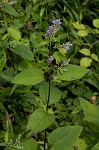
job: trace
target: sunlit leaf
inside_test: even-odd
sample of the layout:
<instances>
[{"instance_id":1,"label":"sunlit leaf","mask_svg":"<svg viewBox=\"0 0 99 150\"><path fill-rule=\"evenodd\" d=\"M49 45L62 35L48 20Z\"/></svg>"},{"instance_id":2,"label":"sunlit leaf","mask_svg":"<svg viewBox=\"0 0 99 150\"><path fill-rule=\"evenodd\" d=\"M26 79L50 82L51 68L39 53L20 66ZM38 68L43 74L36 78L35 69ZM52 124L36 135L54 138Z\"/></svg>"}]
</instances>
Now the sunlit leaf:
<instances>
[{"instance_id":1,"label":"sunlit leaf","mask_svg":"<svg viewBox=\"0 0 99 150\"><path fill-rule=\"evenodd\" d=\"M93 21L93 25L97 28L99 28L99 19L94 19Z\"/></svg>"},{"instance_id":2,"label":"sunlit leaf","mask_svg":"<svg viewBox=\"0 0 99 150\"><path fill-rule=\"evenodd\" d=\"M84 48L79 51L79 52L87 56L90 56L90 50L85 48Z\"/></svg>"},{"instance_id":3,"label":"sunlit leaf","mask_svg":"<svg viewBox=\"0 0 99 150\"><path fill-rule=\"evenodd\" d=\"M74 24L73 22L73 25L76 29L81 30L85 30L85 26L83 24L79 24L79 22L75 22Z\"/></svg>"},{"instance_id":4,"label":"sunlit leaf","mask_svg":"<svg viewBox=\"0 0 99 150\"><path fill-rule=\"evenodd\" d=\"M87 36L88 34L88 32L84 30L79 30L77 33L78 35L84 37L82 36Z\"/></svg>"},{"instance_id":5,"label":"sunlit leaf","mask_svg":"<svg viewBox=\"0 0 99 150\"><path fill-rule=\"evenodd\" d=\"M98 63L99 61L98 56L95 54L91 54L91 58L97 61Z\"/></svg>"},{"instance_id":6,"label":"sunlit leaf","mask_svg":"<svg viewBox=\"0 0 99 150\"><path fill-rule=\"evenodd\" d=\"M92 62L92 59L87 57L85 57L80 60L80 65L81 67L85 67L86 68L90 66Z\"/></svg>"}]
</instances>

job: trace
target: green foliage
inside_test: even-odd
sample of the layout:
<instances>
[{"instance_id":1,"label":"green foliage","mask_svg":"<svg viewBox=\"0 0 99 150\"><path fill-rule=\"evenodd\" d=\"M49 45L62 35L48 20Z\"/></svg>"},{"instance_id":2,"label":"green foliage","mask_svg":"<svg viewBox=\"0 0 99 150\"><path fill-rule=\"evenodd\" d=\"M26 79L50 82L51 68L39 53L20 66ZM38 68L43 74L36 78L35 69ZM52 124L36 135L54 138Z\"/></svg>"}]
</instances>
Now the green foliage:
<instances>
[{"instance_id":1,"label":"green foliage","mask_svg":"<svg viewBox=\"0 0 99 150\"><path fill-rule=\"evenodd\" d=\"M53 145L51 149L52 150L57 150L55 149L59 150L61 149L62 150L67 150L73 147L74 144L80 135L81 131L82 131L82 127L76 126L68 126L66 127L61 127L55 130L51 133L50 134L48 138L48 142Z\"/></svg>"},{"instance_id":2,"label":"green foliage","mask_svg":"<svg viewBox=\"0 0 99 150\"><path fill-rule=\"evenodd\" d=\"M55 117L51 114L50 114L42 109L38 109L34 111L29 120L27 125L27 129L31 129L33 132L39 132L47 128L53 123L54 123L55 119Z\"/></svg>"},{"instance_id":3,"label":"green foliage","mask_svg":"<svg viewBox=\"0 0 99 150\"><path fill-rule=\"evenodd\" d=\"M37 150L37 145L38 145L36 141L33 139L29 139L27 140L23 142L22 141L20 145L23 150Z\"/></svg>"},{"instance_id":4,"label":"green foliage","mask_svg":"<svg viewBox=\"0 0 99 150\"><path fill-rule=\"evenodd\" d=\"M21 34L19 30L12 27L9 27L8 30L9 36L18 41L20 40L21 36Z\"/></svg>"},{"instance_id":5,"label":"green foliage","mask_svg":"<svg viewBox=\"0 0 99 150\"><path fill-rule=\"evenodd\" d=\"M88 102L85 100L81 98L80 99L80 103L83 110L84 111L85 119L86 120L88 121L99 125L99 120L98 117L99 119L98 113L99 115L99 106L91 104L92 103Z\"/></svg>"},{"instance_id":6,"label":"green foliage","mask_svg":"<svg viewBox=\"0 0 99 150\"><path fill-rule=\"evenodd\" d=\"M9 5L5 5L3 8L3 11L15 17L18 17L19 15L19 14L14 8Z\"/></svg>"},{"instance_id":7,"label":"green foliage","mask_svg":"<svg viewBox=\"0 0 99 150\"><path fill-rule=\"evenodd\" d=\"M87 73L88 73L89 70L78 66L77 65L73 65L69 64L69 65L65 67L63 73L59 73L61 72L58 70L58 74L57 74L59 78L59 79L63 80L70 81L81 78ZM60 71L62 68L64 67L60 67Z\"/></svg>"},{"instance_id":8,"label":"green foliage","mask_svg":"<svg viewBox=\"0 0 99 150\"><path fill-rule=\"evenodd\" d=\"M12 83L16 84L31 85L35 85L43 81L44 80L43 71L37 68L30 68L32 69L27 69L16 75L12 81Z\"/></svg>"},{"instance_id":9,"label":"green foliage","mask_svg":"<svg viewBox=\"0 0 99 150\"><path fill-rule=\"evenodd\" d=\"M98 143L90 150L98 150L99 148L99 143Z\"/></svg>"},{"instance_id":10,"label":"green foliage","mask_svg":"<svg viewBox=\"0 0 99 150\"><path fill-rule=\"evenodd\" d=\"M82 1L78 0L36 0L20 0L12 1L4 0L6 1L1 0L0 3L0 150L16 150L20 149L27 150L69 150L99 150L99 144L98 142L99 138L99 114L98 110L99 104L99 19L98 0L91 1L87 0ZM54 19L59 19L63 22L59 30L52 39L48 39L45 35L49 25ZM70 50L66 50L67 42L70 42Z\"/></svg>"},{"instance_id":11,"label":"green foliage","mask_svg":"<svg viewBox=\"0 0 99 150\"><path fill-rule=\"evenodd\" d=\"M33 56L34 56L32 52L29 47L23 44L19 43L14 43L13 45L13 49L11 49L12 51L13 52L19 55L23 58L30 60L33 60Z\"/></svg>"},{"instance_id":12,"label":"green foliage","mask_svg":"<svg viewBox=\"0 0 99 150\"><path fill-rule=\"evenodd\" d=\"M50 95L50 100L49 104L54 104L58 102L60 100L61 96L60 90L56 87L55 86L51 86L50 89L51 94ZM47 102L48 94L48 84L44 83L44 84L40 86L39 91L40 96L42 101L46 103Z\"/></svg>"}]
</instances>

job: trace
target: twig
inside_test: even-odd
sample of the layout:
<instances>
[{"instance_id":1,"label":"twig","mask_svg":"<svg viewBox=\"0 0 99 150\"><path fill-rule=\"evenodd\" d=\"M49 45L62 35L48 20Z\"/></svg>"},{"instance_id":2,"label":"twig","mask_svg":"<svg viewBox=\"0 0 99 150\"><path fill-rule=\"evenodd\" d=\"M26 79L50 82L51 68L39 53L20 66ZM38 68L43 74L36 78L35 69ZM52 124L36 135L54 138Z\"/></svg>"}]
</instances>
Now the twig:
<instances>
[{"instance_id":1,"label":"twig","mask_svg":"<svg viewBox=\"0 0 99 150\"><path fill-rule=\"evenodd\" d=\"M92 44L89 49L90 50L95 44L99 42L99 40L98 40Z\"/></svg>"}]
</instances>

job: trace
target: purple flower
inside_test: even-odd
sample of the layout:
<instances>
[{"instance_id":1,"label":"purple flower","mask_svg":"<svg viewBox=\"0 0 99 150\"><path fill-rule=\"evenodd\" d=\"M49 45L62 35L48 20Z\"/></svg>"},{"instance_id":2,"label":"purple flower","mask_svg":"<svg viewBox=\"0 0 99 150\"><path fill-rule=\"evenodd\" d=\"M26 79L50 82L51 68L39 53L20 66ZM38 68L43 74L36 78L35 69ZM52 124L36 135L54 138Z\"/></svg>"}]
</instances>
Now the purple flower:
<instances>
[{"instance_id":1,"label":"purple flower","mask_svg":"<svg viewBox=\"0 0 99 150\"><path fill-rule=\"evenodd\" d=\"M52 55L51 57L50 55L48 58L48 63L50 63L53 59Z\"/></svg>"},{"instance_id":2,"label":"purple flower","mask_svg":"<svg viewBox=\"0 0 99 150\"><path fill-rule=\"evenodd\" d=\"M60 22L60 19L56 19L51 22L55 25L58 24L62 24L62 22Z\"/></svg>"},{"instance_id":3,"label":"purple flower","mask_svg":"<svg viewBox=\"0 0 99 150\"><path fill-rule=\"evenodd\" d=\"M67 46L65 47L67 51L70 50L70 46Z\"/></svg>"},{"instance_id":4,"label":"purple flower","mask_svg":"<svg viewBox=\"0 0 99 150\"><path fill-rule=\"evenodd\" d=\"M51 32L51 30L47 30L47 32L45 33L50 34Z\"/></svg>"},{"instance_id":5,"label":"purple flower","mask_svg":"<svg viewBox=\"0 0 99 150\"><path fill-rule=\"evenodd\" d=\"M49 37L54 36L56 33L60 28L59 28L62 22L60 22L60 19L55 19L57 20L52 21L52 24L48 26L48 30L47 30L45 35Z\"/></svg>"}]
</instances>

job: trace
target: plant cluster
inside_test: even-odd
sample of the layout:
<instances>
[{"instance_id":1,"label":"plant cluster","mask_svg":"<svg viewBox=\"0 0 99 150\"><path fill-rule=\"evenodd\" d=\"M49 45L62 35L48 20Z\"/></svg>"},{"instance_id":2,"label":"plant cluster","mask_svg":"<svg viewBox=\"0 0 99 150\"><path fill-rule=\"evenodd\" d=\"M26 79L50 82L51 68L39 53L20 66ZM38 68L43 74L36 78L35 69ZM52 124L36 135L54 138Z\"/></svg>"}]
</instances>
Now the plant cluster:
<instances>
[{"instance_id":1,"label":"plant cluster","mask_svg":"<svg viewBox=\"0 0 99 150\"><path fill-rule=\"evenodd\" d=\"M68 150L99 150L99 69L99 19L98 0L86 0L82 1L78 0L35 0L15 0L11 1L7 0L1 0L0 3L0 117L0 150Z\"/></svg>"}]
</instances>

